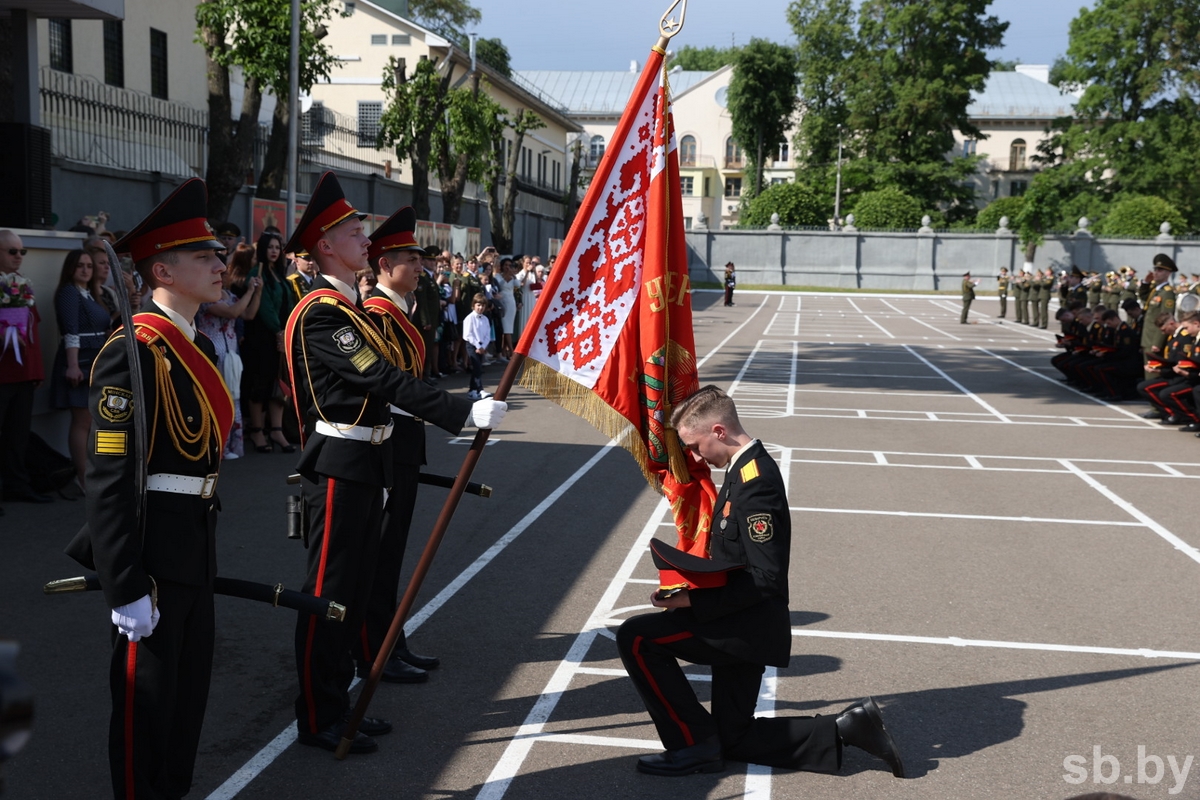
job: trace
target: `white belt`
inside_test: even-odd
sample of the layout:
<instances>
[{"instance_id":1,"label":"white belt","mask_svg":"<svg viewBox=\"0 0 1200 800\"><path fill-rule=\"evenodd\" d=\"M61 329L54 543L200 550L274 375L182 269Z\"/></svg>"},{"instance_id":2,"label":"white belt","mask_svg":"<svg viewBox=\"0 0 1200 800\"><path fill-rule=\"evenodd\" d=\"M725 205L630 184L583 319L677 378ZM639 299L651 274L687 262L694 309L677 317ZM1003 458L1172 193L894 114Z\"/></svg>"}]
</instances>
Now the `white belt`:
<instances>
[{"instance_id":1,"label":"white belt","mask_svg":"<svg viewBox=\"0 0 1200 800\"><path fill-rule=\"evenodd\" d=\"M155 491L198 496L207 499L214 495L218 477L216 473L205 476L189 476L165 473L159 473L148 476L147 487L148 491Z\"/></svg>"},{"instance_id":2,"label":"white belt","mask_svg":"<svg viewBox=\"0 0 1200 800\"><path fill-rule=\"evenodd\" d=\"M390 421L386 425L370 426L348 426L334 425L319 419L315 424L315 431L329 437L368 442L374 445L380 444L391 436L393 429L393 425Z\"/></svg>"}]
</instances>

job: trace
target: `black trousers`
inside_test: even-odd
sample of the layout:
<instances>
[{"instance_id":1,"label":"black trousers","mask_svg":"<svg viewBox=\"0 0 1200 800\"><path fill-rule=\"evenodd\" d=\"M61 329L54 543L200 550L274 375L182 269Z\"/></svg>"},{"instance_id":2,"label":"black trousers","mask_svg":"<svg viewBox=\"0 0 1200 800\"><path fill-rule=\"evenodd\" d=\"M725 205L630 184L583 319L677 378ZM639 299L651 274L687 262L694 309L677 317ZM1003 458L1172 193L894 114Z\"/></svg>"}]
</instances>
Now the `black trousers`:
<instances>
[{"instance_id":1,"label":"black trousers","mask_svg":"<svg viewBox=\"0 0 1200 800\"><path fill-rule=\"evenodd\" d=\"M314 734L340 720L349 706L349 688L354 676L352 649L356 636L360 635L379 547L382 492L380 487L346 480L322 477L318 483L305 482L305 500L309 515L308 574L302 591L343 604L347 610L344 622L327 621L314 615L299 613L297 622L295 644L300 692L295 705L299 731Z\"/></svg>"},{"instance_id":2,"label":"black trousers","mask_svg":"<svg viewBox=\"0 0 1200 800\"><path fill-rule=\"evenodd\" d=\"M358 660L369 666L377 656L392 621L399 602L399 583L418 490L420 465L394 464L394 485L383 507L381 539L370 593L356 653ZM399 649L407 649L405 634L402 628L395 646Z\"/></svg>"},{"instance_id":3,"label":"black trousers","mask_svg":"<svg viewBox=\"0 0 1200 800\"><path fill-rule=\"evenodd\" d=\"M0 384L0 481L6 494L24 494L32 491L25 460L29 437L34 395L34 385L32 381Z\"/></svg>"},{"instance_id":4,"label":"black trousers","mask_svg":"<svg viewBox=\"0 0 1200 800\"><path fill-rule=\"evenodd\" d=\"M1197 407L1193 405L1193 386L1188 378L1178 377L1158 391L1158 396L1164 406L1168 408L1171 414L1175 416L1188 419L1194 422L1200 421L1200 416L1197 412Z\"/></svg>"},{"instance_id":5,"label":"black trousers","mask_svg":"<svg viewBox=\"0 0 1200 800\"><path fill-rule=\"evenodd\" d=\"M192 784L194 767L209 690L213 659L214 617L212 586L195 587L158 580L158 606L161 616L153 634L133 644L113 626L113 653L110 670L110 683L113 705L109 734L109 754L114 796L118 800L172 800L185 796Z\"/></svg>"},{"instance_id":6,"label":"black trousers","mask_svg":"<svg viewBox=\"0 0 1200 800\"><path fill-rule=\"evenodd\" d=\"M841 746L834 716L762 718L754 717L764 665L750 663L710 646L687 628L692 616L668 611L632 617L622 624L616 636L620 656L657 729L664 748L673 751L718 736L726 758L775 767L833 773L841 767ZM712 667L711 713L698 701L677 659Z\"/></svg>"}]
</instances>

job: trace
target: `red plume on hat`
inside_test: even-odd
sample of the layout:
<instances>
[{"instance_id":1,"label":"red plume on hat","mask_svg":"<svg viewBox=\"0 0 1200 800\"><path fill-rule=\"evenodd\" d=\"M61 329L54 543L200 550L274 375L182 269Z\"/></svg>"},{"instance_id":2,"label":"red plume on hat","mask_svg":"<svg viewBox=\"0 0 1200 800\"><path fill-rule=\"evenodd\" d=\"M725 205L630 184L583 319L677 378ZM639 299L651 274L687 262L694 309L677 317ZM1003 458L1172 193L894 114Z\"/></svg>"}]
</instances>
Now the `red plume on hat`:
<instances>
[{"instance_id":1,"label":"red plume on hat","mask_svg":"<svg viewBox=\"0 0 1200 800\"><path fill-rule=\"evenodd\" d=\"M223 250L226 246L217 239L207 221L207 191L205 183L200 178L192 178L182 184L131 231L113 245L116 253L129 253L135 263L170 250L201 250L206 249Z\"/></svg>"},{"instance_id":2,"label":"red plume on hat","mask_svg":"<svg viewBox=\"0 0 1200 800\"><path fill-rule=\"evenodd\" d=\"M314 252L316 244L331 228L353 217L362 220L367 216L359 212L347 201L335 173L327 171L320 178L312 194L304 214L284 249L286 253L302 251Z\"/></svg>"}]
</instances>

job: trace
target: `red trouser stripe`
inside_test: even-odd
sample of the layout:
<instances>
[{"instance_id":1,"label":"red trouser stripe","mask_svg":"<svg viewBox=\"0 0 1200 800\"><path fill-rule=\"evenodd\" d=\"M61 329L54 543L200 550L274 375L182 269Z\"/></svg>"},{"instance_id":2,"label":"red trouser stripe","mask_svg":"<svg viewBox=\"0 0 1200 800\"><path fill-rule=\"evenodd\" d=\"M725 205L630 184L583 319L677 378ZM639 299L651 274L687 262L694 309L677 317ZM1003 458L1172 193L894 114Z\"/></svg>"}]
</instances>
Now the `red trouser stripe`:
<instances>
[{"instance_id":1,"label":"red trouser stripe","mask_svg":"<svg viewBox=\"0 0 1200 800\"><path fill-rule=\"evenodd\" d=\"M361 629L361 642L364 660L369 662L373 662L374 658L370 649L368 635L367 626L365 622L364 622Z\"/></svg>"},{"instance_id":2,"label":"red trouser stripe","mask_svg":"<svg viewBox=\"0 0 1200 800\"><path fill-rule=\"evenodd\" d=\"M1173 402L1177 407L1185 416L1189 417L1194 421L1200 421L1200 420L1194 412L1188 410L1188 407L1181 402L1178 398L1183 395L1192 395L1192 390L1191 386L1169 394Z\"/></svg>"},{"instance_id":3,"label":"red trouser stripe","mask_svg":"<svg viewBox=\"0 0 1200 800\"><path fill-rule=\"evenodd\" d=\"M679 717L659 688L651 673L646 666L641 653L641 644L644 638L638 635L633 642L633 653L642 672L657 697L667 710L670 717L679 727L684 737L687 747L695 743L690 729ZM690 638L694 635L689 632L682 632L670 636L652 640L655 644L665 644Z\"/></svg>"},{"instance_id":4,"label":"red trouser stripe","mask_svg":"<svg viewBox=\"0 0 1200 800\"><path fill-rule=\"evenodd\" d=\"M126 800L135 800L134 757L134 739L133 734L137 642L127 642L127 649L124 719L125 723L125 792Z\"/></svg>"},{"instance_id":5,"label":"red trouser stripe","mask_svg":"<svg viewBox=\"0 0 1200 800\"><path fill-rule=\"evenodd\" d=\"M329 548L329 542L333 516L333 501L335 490L335 480L328 477L325 498L325 512L322 547L314 593L317 597L321 595ZM315 615L310 618L306 642L304 672L305 676L304 685L306 700L309 712L310 732L314 733L318 732L315 704L313 693L311 668L312 660L312 649L317 621Z\"/></svg>"},{"instance_id":6,"label":"red trouser stripe","mask_svg":"<svg viewBox=\"0 0 1200 800\"><path fill-rule=\"evenodd\" d=\"M1158 396L1158 391L1168 385L1168 381L1161 381L1148 385L1144 390L1146 395L1154 405L1169 413L1170 409L1164 404Z\"/></svg>"}]
</instances>

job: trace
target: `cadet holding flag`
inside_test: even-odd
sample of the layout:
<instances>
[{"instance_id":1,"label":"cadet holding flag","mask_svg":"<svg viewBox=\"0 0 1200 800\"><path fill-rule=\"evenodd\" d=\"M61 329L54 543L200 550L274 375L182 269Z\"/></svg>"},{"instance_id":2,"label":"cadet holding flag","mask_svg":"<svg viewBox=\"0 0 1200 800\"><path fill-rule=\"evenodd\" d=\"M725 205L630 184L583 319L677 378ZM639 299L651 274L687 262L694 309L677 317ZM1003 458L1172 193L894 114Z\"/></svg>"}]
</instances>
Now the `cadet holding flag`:
<instances>
[{"instance_id":1,"label":"cadet holding flag","mask_svg":"<svg viewBox=\"0 0 1200 800\"><path fill-rule=\"evenodd\" d=\"M499 423L508 406L489 399L470 404L434 388L396 365L398 358L368 315L358 308L355 272L366 268L369 243L358 212L346 200L334 173L323 174L286 250L309 252L320 270L304 300L291 311L286 331L286 346L294 401L304 434L304 447L297 469L304 478L305 503L309 521L308 575L303 589L309 594L337 601L348 608L344 627L302 612L298 617L295 641L299 684L296 711L300 744L337 751L350 709L348 689L355 673L351 648L361 632L380 543L383 489L393 486L394 470L392 406L457 434L468 422L487 429ZM348 752L365 753L378 749L371 736L390 732L392 725L384 720L364 718L345 745Z\"/></svg>"},{"instance_id":2,"label":"cadet holding flag","mask_svg":"<svg viewBox=\"0 0 1200 800\"><path fill-rule=\"evenodd\" d=\"M87 526L73 539L66 553L98 573L114 626L110 684L113 706L109 732L109 754L115 798L178 798L189 792L209 689L214 643L213 583L216 573L215 529L219 504L215 492L223 444L233 421L233 402L217 367L213 344L192 326L200 304L220 300L225 266L216 253L223 247L206 223L206 188L201 180L188 180L114 247L118 253L131 253L137 272L152 290L152 300L133 318L134 339L125 326L112 335L94 361L89 398L92 420L87 479Z\"/></svg>"}]
</instances>

